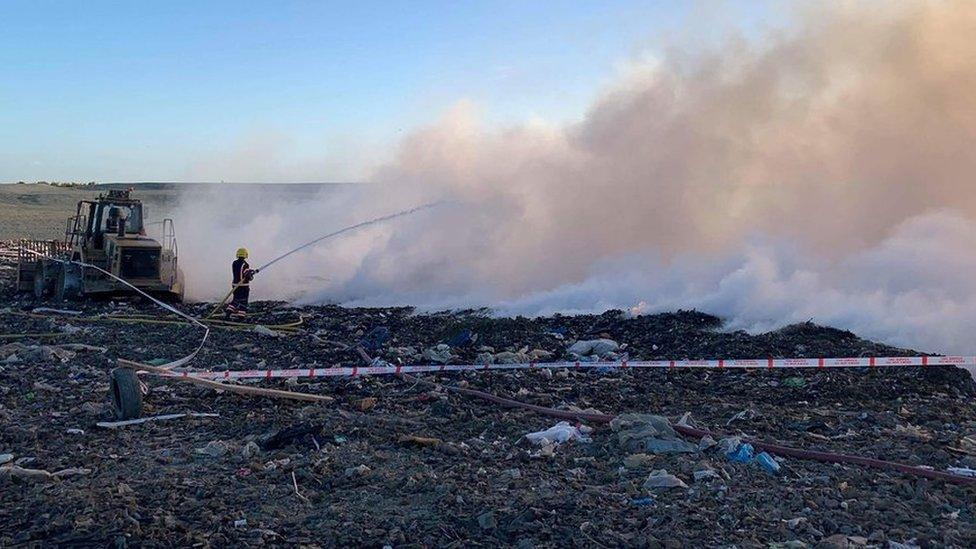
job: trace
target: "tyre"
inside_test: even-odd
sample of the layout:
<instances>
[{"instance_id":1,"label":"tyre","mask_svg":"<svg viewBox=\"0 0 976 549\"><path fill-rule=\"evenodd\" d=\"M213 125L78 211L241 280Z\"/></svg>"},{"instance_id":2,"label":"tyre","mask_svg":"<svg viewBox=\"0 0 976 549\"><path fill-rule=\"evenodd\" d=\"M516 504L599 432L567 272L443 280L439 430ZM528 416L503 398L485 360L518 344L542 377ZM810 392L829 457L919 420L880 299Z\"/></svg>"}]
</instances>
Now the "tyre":
<instances>
[{"instance_id":1,"label":"tyre","mask_svg":"<svg viewBox=\"0 0 976 549\"><path fill-rule=\"evenodd\" d=\"M135 419L140 417L142 409L142 395L138 378L135 370L128 368L116 368L111 371L111 396L116 417L121 420Z\"/></svg>"},{"instance_id":2,"label":"tyre","mask_svg":"<svg viewBox=\"0 0 976 549\"><path fill-rule=\"evenodd\" d=\"M56 286L56 296L58 300L77 300L82 296L81 280L82 275L80 266L69 264L59 268Z\"/></svg>"},{"instance_id":3,"label":"tyre","mask_svg":"<svg viewBox=\"0 0 976 549\"><path fill-rule=\"evenodd\" d=\"M51 294L53 287L53 283L58 271L60 270L60 264L54 263L50 263L43 261L38 261L34 276L34 295L38 298L43 298Z\"/></svg>"}]
</instances>

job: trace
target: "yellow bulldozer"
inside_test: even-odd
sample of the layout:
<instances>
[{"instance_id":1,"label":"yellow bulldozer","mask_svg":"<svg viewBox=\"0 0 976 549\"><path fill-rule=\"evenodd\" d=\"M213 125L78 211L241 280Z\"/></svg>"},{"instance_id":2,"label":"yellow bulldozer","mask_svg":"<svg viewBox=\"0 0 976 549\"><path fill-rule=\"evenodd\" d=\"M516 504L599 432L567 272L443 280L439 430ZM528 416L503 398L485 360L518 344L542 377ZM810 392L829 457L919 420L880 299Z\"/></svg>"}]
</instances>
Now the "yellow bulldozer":
<instances>
[{"instance_id":1,"label":"yellow bulldozer","mask_svg":"<svg viewBox=\"0 0 976 549\"><path fill-rule=\"evenodd\" d=\"M78 299L88 296L113 296L133 293L131 288L98 270L78 264L82 263L95 266L120 278L147 293L169 301L182 301L184 290L183 274L179 268L176 236L173 221L169 218L160 221L161 241L147 235L143 204L127 190L110 190L92 200L79 200L75 215L67 220L63 241L21 241L18 257L18 290L34 293L38 297L54 296L63 300ZM68 263L64 260L71 260L79 263Z\"/></svg>"}]
</instances>

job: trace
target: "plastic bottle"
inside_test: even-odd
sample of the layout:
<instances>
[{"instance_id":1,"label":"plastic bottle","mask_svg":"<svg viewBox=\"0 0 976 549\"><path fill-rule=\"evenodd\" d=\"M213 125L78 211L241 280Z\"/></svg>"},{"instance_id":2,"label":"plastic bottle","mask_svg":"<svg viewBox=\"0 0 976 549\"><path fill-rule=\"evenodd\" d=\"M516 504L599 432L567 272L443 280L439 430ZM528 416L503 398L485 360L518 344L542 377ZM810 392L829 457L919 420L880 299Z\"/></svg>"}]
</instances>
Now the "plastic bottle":
<instances>
[{"instance_id":1,"label":"plastic bottle","mask_svg":"<svg viewBox=\"0 0 976 549\"><path fill-rule=\"evenodd\" d=\"M769 454L765 452L762 452L755 457L755 461L766 471L772 474L776 474L780 472L781 467L777 461Z\"/></svg>"}]
</instances>

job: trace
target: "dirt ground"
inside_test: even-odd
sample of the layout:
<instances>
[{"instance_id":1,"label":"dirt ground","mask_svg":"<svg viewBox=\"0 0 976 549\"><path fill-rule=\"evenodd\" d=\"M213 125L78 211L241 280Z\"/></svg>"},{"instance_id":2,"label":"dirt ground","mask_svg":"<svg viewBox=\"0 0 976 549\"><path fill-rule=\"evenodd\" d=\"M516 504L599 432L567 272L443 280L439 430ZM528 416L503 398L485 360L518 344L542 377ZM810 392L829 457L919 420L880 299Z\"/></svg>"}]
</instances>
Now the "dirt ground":
<instances>
[{"instance_id":1,"label":"dirt ground","mask_svg":"<svg viewBox=\"0 0 976 549\"><path fill-rule=\"evenodd\" d=\"M54 239L63 238L67 219L75 213L76 205L79 200L94 198L109 187L104 186L90 187L60 187L42 184L0 184L0 240L9 240L22 238L31 239ZM139 195L150 209L168 204L175 200L178 191L170 186L141 187Z\"/></svg>"}]
</instances>

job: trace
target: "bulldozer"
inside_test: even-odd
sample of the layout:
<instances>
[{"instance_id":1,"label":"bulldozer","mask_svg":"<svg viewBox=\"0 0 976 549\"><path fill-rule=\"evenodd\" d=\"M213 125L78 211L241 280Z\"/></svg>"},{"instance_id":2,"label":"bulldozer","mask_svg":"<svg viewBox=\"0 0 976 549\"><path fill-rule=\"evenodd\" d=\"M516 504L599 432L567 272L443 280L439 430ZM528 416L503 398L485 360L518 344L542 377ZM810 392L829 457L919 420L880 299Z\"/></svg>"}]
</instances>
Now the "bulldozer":
<instances>
[{"instance_id":1,"label":"bulldozer","mask_svg":"<svg viewBox=\"0 0 976 549\"><path fill-rule=\"evenodd\" d=\"M178 252L175 229L172 219L168 218L156 223L161 224L161 241L147 235L143 203L132 195L132 188L123 190L113 189L93 199L79 201L74 216L67 219L63 240L35 241L21 241L18 254L18 290L32 292L39 298L53 295L60 300L74 300L92 296L114 296L134 293L131 288L98 270L78 263L95 266L120 278L142 291L170 302L181 302L184 294L184 278L178 263Z\"/></svg>"}]
</instances>

